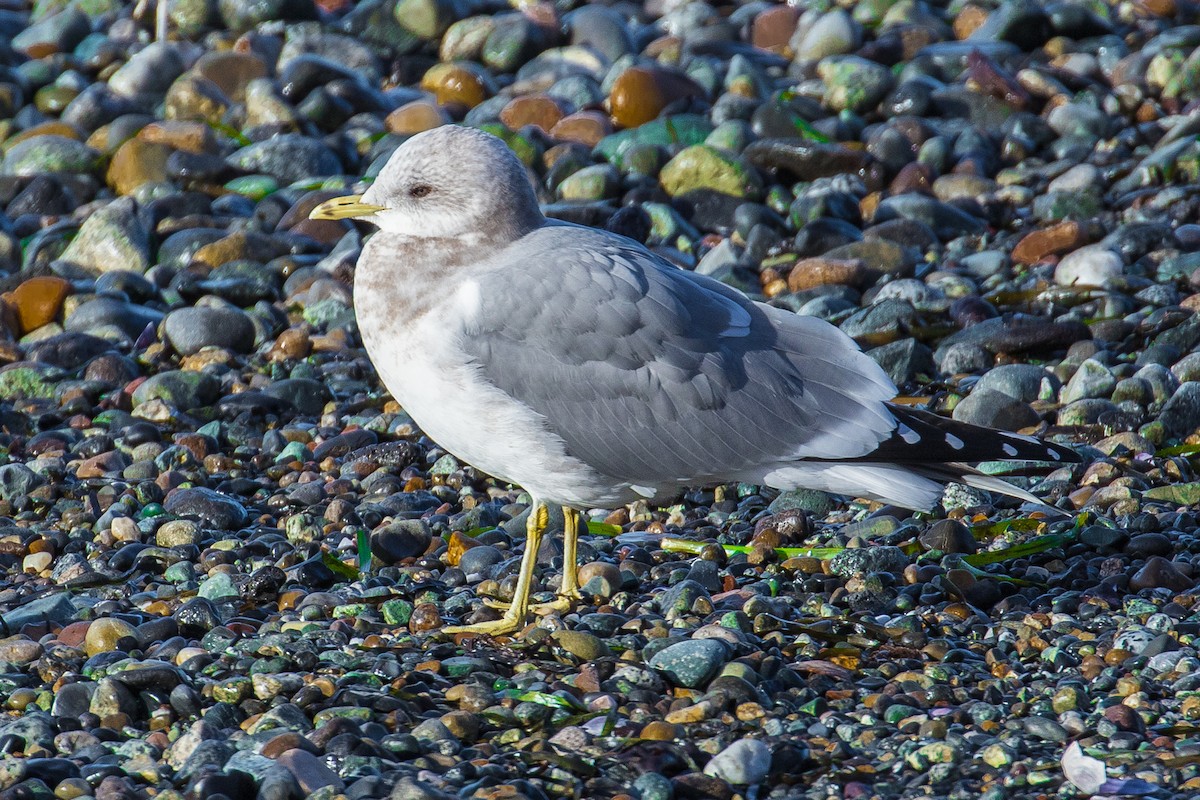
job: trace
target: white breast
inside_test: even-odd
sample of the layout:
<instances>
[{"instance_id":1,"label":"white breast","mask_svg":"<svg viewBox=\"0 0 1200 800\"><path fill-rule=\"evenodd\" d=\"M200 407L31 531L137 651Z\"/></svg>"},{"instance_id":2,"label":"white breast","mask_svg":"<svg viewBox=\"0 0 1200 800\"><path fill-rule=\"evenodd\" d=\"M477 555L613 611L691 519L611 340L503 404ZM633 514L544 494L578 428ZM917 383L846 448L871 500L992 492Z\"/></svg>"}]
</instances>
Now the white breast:
<instances>
[{"instance_id":1,"label":"white breast","mask_svg":"<svg viewBox=\"0 0 1200 800\"><path fill-rule=\"evenodd\" d=\"M464 321L477 313L481 303L478 284L467 282L416 320L400 318L369 293L355 292L355 306L367 350L387 389L428 436L441 447L488 474L523 487L539 500L563 505L611 507L625 495L625 487L612 485L581 461L566 454L563 440L547 428L543 417L486 382L460 345Z\"/></svg>"}]
</instances>

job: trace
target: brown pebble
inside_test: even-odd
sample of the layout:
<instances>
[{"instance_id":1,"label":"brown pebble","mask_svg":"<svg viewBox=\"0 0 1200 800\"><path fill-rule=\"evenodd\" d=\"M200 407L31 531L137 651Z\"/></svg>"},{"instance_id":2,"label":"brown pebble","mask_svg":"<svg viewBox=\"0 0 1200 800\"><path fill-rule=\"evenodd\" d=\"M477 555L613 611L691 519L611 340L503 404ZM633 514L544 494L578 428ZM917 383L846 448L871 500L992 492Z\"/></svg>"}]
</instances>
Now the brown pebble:
<instances>
[{"instance_id":1,"label":"brown pebble","mask_svg":"<svg viewBox=\"0 0 1200 800\"><path fill-rule=\"evenodd\" d=\"M84 641L84 649L90 657L119 649L123 640L135 641L136 631L130 624L118 618L104 617L93 621L88 628Z\"/></svg>"},{"instance_id":2,"label":"brown pebble","mask_svg":"<svg viewBox=\"0 0 1200 800\"><path fill-rule=\"evenodd\" d=\"M43 326L56 319L66 298L71 292L71 284L64 279L54 276L40 276L26 279L4 297L15 310L21 333L27 333Z\"/></svg>"},{"instance_id":3,"label":"brown pebble","mask_svg":"<svg viewBox=\"0 0 1200 800\"><path fill-rule=\"evenodd\" d=\"M931 186L933 181L933 172L929 166L918 162L911 162L901 168L889 186L890 194L897 195L911 193L916 193L928 195L932 194Z\"/></svg>"},{"instance_id":4,"label":"brown pebble","mask_svg":"<svg viewBox=\"0 0 1200 800\"><path fill-rule=\"evenodd\" d=\"M457 567L463 554L469 549L479 546L478 542L458 531L453 531L448 542L448 546L446 558L449 565Z\"/></svg>"},{"instance_id":5,"label":"brown pebble","mask_svg":"<svg viewBox=\"0 0 1200 800\"><path fill-rule=\"evenodd\" d=\"M385 124L389 131L404 135L411 135L435 128L448 123L450 119L446 112L435 103L429 100L421 99L403 105L388 114L385 120Z\"/></svg>"},{"instance_id":6,"label":"brown pebble","mask_svg":"<svg viewBox=\"0 0 1200 800\"><path fill-rule=\"evenodd\" d=\"M787 50L789 42L796 30L799 17L799 10L789 5L769 7L756 15L751 25L751 43L758 48L782 54Z\"/></svg>"},{"instance_id":7,"label":"brown pebble","mask_svg":"<svg viewBox=\"0 0 1200 800\"><path fill-rule=\"evenodd\" d=\"M1015 262L1026 264L1034 264L1049 256L1070 252L1088 243L1088 239L1085 229L1080 223L1073 221L1065 221L1046 228L1033 231L1023 237L1014 248L1012 255Z\"/></svg>"},{"instance_id":8,"label":"brown pebble","mask_svg":"<svg viewBox=\"0 0 1200 800\"><path fill-rule=\"evenodd\" d=\"M684 75L656 67L636 66L623 71L613 83L609 98L609 110L614 124L620 127L636 127L657 118L667 106L685 98L702 96L703 92L699 85Z\"/></svg>"},{"instance_id":9,"label":"brown pebble","mask_svg":"<svg viewBox=\"0 0 1200 800\"><path fill-rule=\"evenodd\" d=\"M1144 722L1134 709L1123 704L1118 704L1106 708L1103 713L1104 718L1115 725L1120 731L1138 731L1144 728Z\"/></svg>"},{"instance_id":10,"label":"brown pebble","mask_svg":"<svg viewBox=\"0 0 1200 800\"><path fill-rule=\"evenodd\" d=\"M964 6L955 16L952 25L955 38L961 40L966 39L987 20L989 13L986 9L976 5L969 4Z\"/></svg>"},{"instance_id":11,"label":"brown pebble","mask_svg":"<svg viewBox=\"0 0 1200 800\"><path fill-rule=\"evenodd\" d=\"M421 79L421 88L434 94L440 106L454 105L473 108L484 100L488 94L484 81L478 71L463 63L439 63L430 68Z\"/></svg>"},{"instance_id":12,"label":"brown pebble","mask_svg":"<svg viewBox=\"0 0 1200 800\"><path fill-rule=\"evenodd\" d=\"M288 750L300 748L318 755L320 754L319 748L299 733L291 731L280 734L270 739L262 745L261 754L265 757L275 759Z\"/></svg>"},{"instance_id":13,"label":"brown pebble","mask_svg":"<svg viewBox=\"0 0 1200 800\"><path fill-rule=\"evenodd\" d=\"M546 95L534 94L517 97L510 101L499 113L500 120L511 130L516 131L527 126L532 126L549 133L564 116L564 111L557 101Z\"/></svg>"},{"instance_id":14,"label":"brown pebble","mask_svg":"<svg viewBox=\"0 0 1200 800\"><path fill-rule=\"evenodd\" d=\"M1104 658L1105 663L1109 665L1119 665L1134 655L1126 650L1119 648L1113 648L1105 653Z\"/></svg>"},{"instance_id":15,"label":"brown pebble","mask_svg":"<svg viewBox=\"0 0 1200 800\"><path fill-rule=\"evenodd\" d=\"M279 335L268 356L270 361L301 360L306 358L311 354L313 347L312 341L307 331L299 328L289 328Z\"/></svg>"},{"instance_id":16,"label":"brown pebble","mask_svg":"<svg viewBox=\"0 0 1200 800\"><path fill-rule=\"evenodd\" d=\"M559 141L574 142L593 148L599 141L612 132L612 126L610 120L604 115L594 111L580 111L566 116L557 122L549 132L552 138Z\"/></svg>"},{"instance_id":17,"label":"brown pebble","mask_svg":"<svg viewBox=\"0 0 1200 800\"><path fill-rule=\"evenodd\" d=\"M481 720L476 714L463 710L453 710L442 715L441 720L455 737L464 742L473 742L479 735L481 727Z\"/></svg>"},{"instance_id":18,"label":"brown pebble","mask_svg":"<svg viewBox=\"0 0 1200 800\"><path fill-rule=\"evenodd\" d=\"M799 260L792 268L787 277L788 290L798 292L819 286L830 285L860 286L868 279L869 273L864 262L858 259L841 259L814 257Z\"/></svg>"},{"instance_id":19,"label":"brown pebble","mask_svg":"<svg viewBox=\"0 0 1200 800\"><path fill-rule=\"evenodd\" d=\"M216 154L219 148L215 135L210 127L200 122L180 120L159 120L146 125L137 135L137 139L147 143L167 146L173 149L198 154L209 153Z\"/></svg>"},{"instance_id":20,"label":"brown pebble","mask_svg":"<svg viewBox=\"0 0 1200 800\"><path fill-rule=\"evenodd\" d=\"M437 605L433 603L421 603L414 608L409 623L409 630L414 633L433 630L442 627L442 622Z\"/></svg>"},{"instance_id":21,"label":"brown pebble","mask_svg":"<svg viewBox=\"0 0 1200 800\"><path fill-rule=\"evenodd\" d=\"M683 737L683 731L680 726L659 720L653 720L645 725L641 732L641 738L650 740L661 741L670 741Z\"/></svg>"},{"instance_id":22,"label":"brown pebble","mask_svg":"<svg viewBox=\"0 0 1200 800\"><path fill-rule=\"evenodd\" d=\"M268 76L268 69L266 63L254 53L230 51L214 51L207 53L198 60L192 70L198 76L212 82L222 93L235 102L245 102L246 89L250 81Z\"/></svg>"}]
</instances>

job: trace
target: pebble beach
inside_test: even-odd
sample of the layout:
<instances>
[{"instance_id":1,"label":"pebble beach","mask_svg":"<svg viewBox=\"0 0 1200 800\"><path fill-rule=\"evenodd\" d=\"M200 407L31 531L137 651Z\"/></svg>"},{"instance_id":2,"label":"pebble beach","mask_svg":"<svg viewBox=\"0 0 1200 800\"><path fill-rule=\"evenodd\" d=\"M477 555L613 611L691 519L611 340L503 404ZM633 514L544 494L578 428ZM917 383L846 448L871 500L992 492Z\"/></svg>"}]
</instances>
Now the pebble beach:
<instances>
[{"instance_id":1,"label":"pebble beach","mask_svg":"<svg viewBox=\"0 0 1200 800\"><path fill-rule=\"evenodd\" d=\"M1095 796L1200 797L1200 6L1184 1L892 0L598 3L471 0L173 0L0 1L0 800L735 800L1065 800ZM778 492L744 484L695 488L670 506L591 510L580 548L584 600L568 613L541 615L515 637L449 636L443 626L496 619L515 586L530 498L439 449L387 394L363 348L352 308L354 267L370 226L308 217L324 200L362 190L407 136L452 122L500 135L526 165L546 215L620 233L765 302L835 323L886 369L906 402L967 422L1036 435L1079 451L1082 465L981 464L1044 499L1051 510L954 486L935 515L801 490ZM535 600L551 600L563 572L561 536L542 543Z\"/></svg>"}]
</instances>

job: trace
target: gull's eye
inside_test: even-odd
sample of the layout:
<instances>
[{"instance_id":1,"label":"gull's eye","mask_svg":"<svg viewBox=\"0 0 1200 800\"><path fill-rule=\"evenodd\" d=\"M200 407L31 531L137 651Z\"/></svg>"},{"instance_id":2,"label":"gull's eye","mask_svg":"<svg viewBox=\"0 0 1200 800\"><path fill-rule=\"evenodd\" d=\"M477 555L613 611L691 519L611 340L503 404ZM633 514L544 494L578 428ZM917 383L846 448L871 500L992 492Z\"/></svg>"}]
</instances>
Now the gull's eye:
<instances>
[{"instance_id":1,"label":"gull's eye","mask_svg":"<svg viewBox=\"0 0 1200 800\"><path fill-rule=\"evenodd\" d=\"M432 186L425 184L418 184L411 187L408 192L411 198L422 198L428 196L433 190Z\"/></svg>"}]
</instances>

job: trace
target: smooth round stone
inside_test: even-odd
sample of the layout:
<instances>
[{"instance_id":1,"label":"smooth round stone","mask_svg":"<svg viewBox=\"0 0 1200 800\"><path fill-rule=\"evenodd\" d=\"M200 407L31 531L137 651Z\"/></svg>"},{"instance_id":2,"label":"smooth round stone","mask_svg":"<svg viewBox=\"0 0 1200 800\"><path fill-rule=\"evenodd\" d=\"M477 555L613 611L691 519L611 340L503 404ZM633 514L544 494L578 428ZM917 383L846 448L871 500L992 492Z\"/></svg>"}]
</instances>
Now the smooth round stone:
<instances>
[{"instance_id":1,"label":"smooth round stone","mask_svg":"<svg viewBox=\"0 0 1200 800\"><path fill-rule=\"evenodd\" d=\"M385 124L388 130L403 135L411 135L435 128L448 123L450 119L444 110L429 100L422 99L413 101L402 106L389 113L385 120Z\"/></svg>"},{"instance_id":2,"label":"smooth round stone","mask_svg":"<svg viewBox=\"0 0 1200 800\"><path fill-rule=\"evenodd\" d=\"M133 392L133 399L135 406L157 399L161 400L171 407L184 410L211 406L219 397L220 385L214 376L208 373L176 370L169 370L151 376L141 383Z\"/></svg>"},{"instance_id":3,"label":"smooth round stone","mask_svg":"<svg viewBox=\"0 0 1200 800\"><path fill-rule=\"evenodd\" d=\"M127 639L136 640L136 629L128 623L118 618L104 617L93 621L89 626L84 641L84 650L90 656L118 650L122 641Z\"/></svg>"},{"instance_id":4,"label":"smooth round stone","mask_svg":"<svg viewBox=\"0 0 1200 800\"><path fill-rule=\"evenodd\" d=\"M565 116L555 124L549 133L552 138L559 141L574 142L590 147L594 147L606 136L612 133L612 127L608 118L598 112L592 111L583 111Z\"/></svg>"},{"instance_id":5,"label":"smooth round stone","mask_svg":"<svg viewBox=\"0 0 1200 800\"><path fill-rule=\"evenodd\" d=\"M151 264L149 235L138 216L134 202L128 198L118 198L86 218L77 235L63 253L61 259L96 274L115 269L144 273Z\"/></svg>"},{"instance_id":6,"label":"smooth round stone","mask_svg":"<svg viewBox=\"0 0 1200 800\"><path fill-rule=\"evenodd\" d=\"M385 564L394 564L406 559L416 557L426 552L432 540L432 533L428 524L420 520L398 520L372 532L370 538L371 553Z\"/></svg>"},{"instance_id":7,"label":"smooth round stone","mask_svg":"<svg viewBox=\"0 0 1200 800\"><path fill-rule=\"evenodd\" d=\"M27 138L11 146L5 154L3 161L3 175L34 176L46 173L92 173L100 164L100 153L75 139L57 135L43 135Z\"/></svg>"},{"instance_id":8,"label":"smooth round stone","mask_svg":"<svg viewBox=\"0 0 1200 800\"><path fill-rule=\"evenodd\" d=\"M762 169L781 170L804 182L846 173L857 173L867 165L868 159L864 153L833 143L824 143L793 139L763 138L748 145L744 152L745 158L752 164Z\"/></svg>"},{"instance_id":9,"label":"smooth round stone","mask_svg":"<svg viewBox=\"0 0 1200 800\"><path fill-rule=\"evenodd\" d=\"M218 530L232 530L238 528L245 523L247 516L244 506L238 501L226 495L204 487L194 487L173 490L167 497L163 506L168 513L196 519Z\"/></svg>"},{"instance_id":10,"label":"smooth round stone","mask_svg":"<svg viewBox=\"0 0 1200 800\"><path fill-rule=\"evenodd\" d=\"M91 24L86 14L75 6L67 6L63 11L46 17L25 27L11 39L11 44L14 49L27 55L32 58L43 58L55 53L68 53L90 33Z\"/></svg>"},{"instance_id":11,"label":"smooth round stone","mask_svg":"<svg viewBox=\"0 0 1200 800\"><path fill-rule=\"evenodd\" d=\"M660 720L653 720L644 726L640 734L641 738L654 741L672 741L677 738L681 738L683 734L683 729L678 725Z\"/></svg>"},{"instance_id":12,"label":"smooth round stone","mask_svg":"<svg viewBox=\"0 0 1200 800\"><path fill-rule=\"evenodd\" d=\"M725 153L707 145L696 145L682 150L663 167L659 176L663 187L672 197L703 189L707 189L728 196L740 198L758 194L761 189L761 182L756 172Z\"/></svg>"},{"instance_id":13,"label":"smooth round stone","mask_svg":"<svg viewBox=\"0 0 1200 800\"><path fill-rule=\"evenodd\" d=\"M332 397L329 387L320 381L309 378L286 378L275 382L264 390L265 395L284 401L301 414L313 416L319 415Z\"/></svg>"},{"instance_id":14,"label":"smooth round stone","mask_svg":"<svg viewBox=\"0 0 1200 800\"><path fill-rule=\"evenodd\" d=\"M828 56L846 54L854 51L858 46L861 39L861 31L857 23L842 8L836 8L823 14L809 27L798 29L792 41L796 61L816 61Z\"/></svg>"},{"instance_id":15,"label":"smooth round stone","mask_svg":"<svg viewBox=\"0 0 1200 800\"><path fill-rule=\"evenodd\" d=\"M41 276L26 279L5 297L15 308L21 329L25 332L33 331L55 320L63 306L63 302L73 289L67 280L53 276Z\"/></svg>"},{"instance_id":16,"label":"smooth round stone","mask_svg":"<svg viewBox=\"0 0 1200 800\"><path fill-rule=\"evenodd\" d=\"M229 156L228 160L231 165L248 172L263 173L283 183L291 183L307 179L338 174L342 172L342 165L336 154L324 142L296 134L285 134L241 148Z\"/></svg>"},{"instance_id":17,"label":"smooth round stone","mask_svg":"<svg viewBox=\"0 0 1200 800\"><path fill-rule=\"evenodd\" d=\"M481 544L464 550L459 559L458 566L469 578L473 576L483 576L489 574L491 568L505 560L505 553L492 545Z\"/></svg>"},{"instance_id":18,"label":"smooth round stone","mask_svg":"<svg viewBox=\"0 0 1200 800\"><path fill-rule=\"evenodd\" d=\"M580 202L601 200L616 195L620 185L620 177L615 167L608 164L599 164L580 169L568 176L558 187L558 192L562 200Z\"/></svg>"},{"instance_id":19,"label":"smooth round stone","mask_svg":"<svg viewBox=\"0 0 1200 800\"><path fill-rule=\"evenodd\" d=\"M34 105L40 111L46 114L61 114L70 103L79 95L75 89L69 87L52 85L43 87L36 92L34 99Z\"/></svg>"},{"instance_id":20,"label":"smooth round stone","mask_svg":"<svg viewBox=\"0 0 1200 800\"><path fill-rule=\"evenodd\" d=\"M254 347L255 329L251 319L239 309L231 307L197 307L176 309L168 314L164 322L164 329L167 339L175 350L183 355L191 355L206 347L219 347L242 353L250 352Z\"/></svg>"},{"instance_id":21,"label":"smooth round stone","mask_svg":"<svg viewBox=\"0 0 1200 800\"><path fill-rule=\"evenodd\" d=\"M647 666L664 673L669 680L679 686L687 688L698 688L708 683L720 670L728 660L729 654L725 645L713 639L700 639L681 642L662 649L647 661Z\"/></svg>"},{"instance_id":22,"label":"smooth round stone","mask_svg":"<svg viewBox=\"0 0 1200 800\"><path fill-rule=\"evenodd\" d=\"M832 574L842 577L851 577L884 572L899 576L909 564L909 558L899 547L887 546L873 546L868 548L849 548L837 554L830 560L829 569Z\"/></svg>"},{"instance_id":23,"label":"smooth round stone","mask_svg":"<svg viewBox=\"0 0 1200 800\"><path fill-rule=\"evenodd\" d=\"M49 552L40 552L25 556L22 562L22 570L27 573L37 574L41 574L50 568L53 562L53 554Z\"/></svg>"},{"instance_id":24,"label":"smooth round stone","mask_svg":"<svg viewBox=\"0 0 1200 800\"><path fill-rule=\"evenodd\" d=\"M1017 431L1037 424L1040 418L1036 411L1027 403L995 390L986 388L981 389L977 386L968 397L956 405L952 415L955 420L971 424L1011 431Z\"/></svg>"},{"instance_id":25,"label":"smooth round stone","mask_svg":"<svg viewBox=\"0 0 1200 800\"><path fill-rule=\"evenodd\" d=\"M583 631L569 630L561 630L554 633L552 637L559 646L576 657L584 661L592 661L612 654L610 649L602 639L594 634Z\"/></svg>"},{"instance_id":26,"label":"smooth round stone","mask_svg":"<svg viewBox=\"0 0 1200 800\"><path fill-rule=\"evenodd\" d=\"M1160 533L1144 533L1132 537L1125 546L1124 551L1133 558L1147 558L1153 556L1170 556L1173 550L1173 546L1169 537Z\"/></svg>"},{"instance_id":27,"label":"smooth round stone","mask_svg":"<svg viewBox=\"0 0 1200 800\"><path fill-rule=\"evenodd\" d=\"M442 625L442 620L437 605L432 603L421 603L415 607L409 620L409 630L414 633L425 632L439 629Z\"/></svg>"},{"instance_id":28,"label":"smooth round stone","mask_svg":"<svg viewBox=\"0 0 1200 800\"><path fill-rule=\"evenodd\" d=\"M863 114L878 105L892 88L893 80L891 73L886 67L858 56L833 56L820 60L816 71L826 86L824 99L827 106L837 111L851 111Z\"/></svg>"},{"instance_id":29,"label":"smooth round stone","mask_svg":"<svg viewBox=\"0 0 1200 800\"><path fill-rule=\"evenodd\" d=\"M453 105L465 107L469 109L479 105L490 95L485 79L479 71L462 63L441 63L430 68L421 79L421 88L434 94L438 104L442 106Z\"/></svg>"},{"instance_id":30,"label":"smooth round stone","mask_svg":"<svg viewBox=\"0 0 1200 800\"><path fill-rule=\"evenodd\" d=\"M618 127L635 128L656 118L669 106L686 98L703 96L703 90L691 79L678 73L657 67L645 66L635 66L623 71L613 83L609 94L608 105L613 123Z\"/></svg>"},{"instance_id":31,"label":"smooth round stone","mask_svg":"<svg viewBox=\"0 0 1200 800\"><path fill-rule=\"evenodd\" d=\"M946 553L975 553L978 546L968 527L959 520L939 520L932 525L918 537L922 546L929 550L936 550Z\"/></svg>"},{"instance_id":32,"label":"smooth round stone","mask_svg":"<svg viewBox=\"0 0 1200 800\"><path fill-rule=\"evenodd\" d=\"M1109 368L1098 361L1089 358L1083 361L1061 391L1060 402L1065 405L1081 399L1092 398L1106 398L1110 397L1117 383L1116 379Z\"/></svg>"},{"instance_id":33,"label":"smooth round stone","mask_svg":"<svg viewBox=\"0 0 1200 800\"><path fill-rule=\"evenodd\" d=\"M242 33L251 29L262 23L274 20L283 21L294 21L313 20L317 18L317 8L311 0L236 0L219 0L218 7L221 19L233 32Z\"/></svg>"},{"instance_id":34,"label":"smooth round stone","mask_svg":"<svg viewBox=\"0 0 1200 800\"><path fill-rule=\"evenodd\" d=\"M1057 377L1043 367L1031 364L1009 364L996 367L988 371L974 386L973 393L988 390L996 391L1018 400L1029 403L1038 400L1048 400L1056 397L1061 384Z\"/></svg>"},{"instance_id":35,"label":"smooth round stone","mask_svg":"<svg viewBox=\"0 0 1200 800\"><path fill-rule=\"evenodd\" d=\"M636 51L627 19L616 9L597 5L585 4L564 15L563 22L570 34L572 45L586 47L600 53L611 63L624 56Z\"/></svg>"},{"instance_id":36,"label":"smooth round stone","mask_svg":"<svg viewBox=\"0 0 1200 800\"><path fill-rule=\"evenodd\" d=\"M610 598L619 591L622 581L621 572L617 565L607 562L596 561L581 565L578 570L579 581L584 592L590 594L606 598Z\"/></svg>"},{"instance_id":37,"label":"smooth round stone","mask_svg":"<svg viewBox=\"0 0 1200 800\"><path fill-rule=\"evenodd\" d=\"M158 547L184 547L200 544L200 527L189 519L172 519L172 521L164 523L155 531L155 542Z\"/></svg>"},{"instance_id":38,"label":"smooth round stone","mask_svg":"<svg viewBox=\"0 0 1200 800\"><path fill-rule=\"evenodd\" d=\"M1187 435L1200 426L1200 383L1190 382L1182 384L1166 403L1159 416L1159 420L1169 435L1182 437Z\"/></svg>"},{"instance_id":39,"label":"smooth round stone","mask_svg":"<svg viewBox=\"0 0 1200 800\"><path fill-rule=\"evenodd\" d=\"M500 121L512 130L516 131L526 126L531 125L545 132L551 131L564 115L564 111L557 101L547 95L526 95L512 99L500 112Z\"/></svg>"},{"instance_id":40,"label":"smooth round stone","mask_svg":"<svg viewBox=\"0 0 1200 800\"><path fill-rule=\"evenodd\" d=\"M152 97L162 97L176 78L184 72L186 66L179 48L174 43L152 42L134 55L109 78L108 87L118 95L133 98L148 95Z\"/></svg>"},{"instance_id":41,"label":"smooth round stone","mask_svg":"<svg viewBox=\"0 0 1200 800\"><path fill-rule=\"evenodd\" d=\"M135 139L131 139L120 146L112 157L106 176L106 181L113 190L121 195L131 194L144 184L154 184L168 182L171 177L168 167L168 160L173 150L168 146Z\"/></svg>"},{"instance_id":42,"label":"smooth round stone","mask_svg":"<svg viewBox=\"0 0 1200 800\"><path fill-rule=\"evenodd\" d=\"M1141 568L1130 577L1129 584L1130 590L1135 592L1145 589L1166 589L1173 592L1184 592L1193 588L1196 582L1172 562L1160 556L1151 556Z\"/></svg>"},{"instance_id":43,"label":"smooth round stone","mask_svg":"<svg viewBox=\"0 0 1200 800\"><path fill-rule=\"evenodd\" d=\"M1063 257L1055 269L1054 280L1059 286L1073 286L1111 288L1112 284L1123 275L1123 261L1118 254L1101 245L1089 245L1075 250Z\"/></svg>"},{"instance_id":44,"label":"smooth round stone","mask_svg":"<svg viewBox=\"0 0 1200 800\"><path fill-rule=\"evenodd\" d=\"M704 773L735 785L751 785L763 782L769 774L771 765L771 752L769 747L760 739L742 739L730 745L715 756L704 768Z\"/></svg>"},{"instance_id":45,"label":"smooth round stone","mask_svg":"<svg viewBox=\"0 0 1200 800\"><path fill-rule=\"evenodd\" d=\"M1047 191L1054 192L1077 192L1088 191L1099 187L1102 180L1102 175L1098 167L1091 164L1080 164L1073 167L1051 181L1047 187Z\"/></svg>"}]
</instances>

